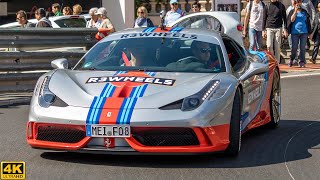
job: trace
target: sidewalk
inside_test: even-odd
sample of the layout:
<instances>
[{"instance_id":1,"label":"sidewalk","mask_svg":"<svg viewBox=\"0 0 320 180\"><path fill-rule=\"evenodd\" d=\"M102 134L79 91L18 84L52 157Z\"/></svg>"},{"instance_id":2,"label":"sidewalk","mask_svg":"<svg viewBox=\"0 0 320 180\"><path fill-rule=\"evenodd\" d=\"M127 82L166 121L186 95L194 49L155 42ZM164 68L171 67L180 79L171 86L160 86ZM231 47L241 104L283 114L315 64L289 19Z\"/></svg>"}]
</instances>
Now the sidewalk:
<instances>
[{"instance_id":1,"label":"sidewalk","mask_svg":"<svg viewBox=\"0 0 320 180\"><path fill-rule=\"evenodd\" d=\"M301 72L305 71L309 72L316 71L320 71L320 63L315 64L309 63L307 63L305 68L300 68L299 66L295 66L289 67L288 64L281 64L279 65L281 73L294 72Z\"/></svg>"},{"instance_id":2,"label":"sidewalk","mask_svg":"<svg viewBox=\"0 0 320 180\"><path fill-rule=\"evenodd\" d=\"M0 107L3 106L7 106L21 104L27 104L30 102L32 94L32 92L18 92L16 93L1 93L0 96ZM280 69L280 72L284 74L291 73L295 73L295 74L299 73L310 72L320 72L320 63L315 64L307 63L306 66L306 68L301 68L298 66L294 66L290 67L286 64L281 64L279 65Z\"/></svg>"}]
</instances>

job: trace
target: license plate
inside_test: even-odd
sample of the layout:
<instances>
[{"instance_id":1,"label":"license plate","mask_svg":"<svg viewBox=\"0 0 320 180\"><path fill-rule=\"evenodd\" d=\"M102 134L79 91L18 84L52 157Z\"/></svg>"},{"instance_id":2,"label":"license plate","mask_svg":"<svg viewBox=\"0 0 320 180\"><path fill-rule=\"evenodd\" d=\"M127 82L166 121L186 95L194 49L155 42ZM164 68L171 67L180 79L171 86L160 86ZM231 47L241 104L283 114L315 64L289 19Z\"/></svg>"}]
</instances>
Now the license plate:
<instances>
[{"instance_id":1,"label":"license plate","mask_svg":"<svg viewBox=\"0 0 320 180\"><path fill-rule=\"evenodd\" d=\"M130 137L131 133L130 126L128 125L87 125L86 128L86 135L90 137Z\"/></svg>"}]
</instances>

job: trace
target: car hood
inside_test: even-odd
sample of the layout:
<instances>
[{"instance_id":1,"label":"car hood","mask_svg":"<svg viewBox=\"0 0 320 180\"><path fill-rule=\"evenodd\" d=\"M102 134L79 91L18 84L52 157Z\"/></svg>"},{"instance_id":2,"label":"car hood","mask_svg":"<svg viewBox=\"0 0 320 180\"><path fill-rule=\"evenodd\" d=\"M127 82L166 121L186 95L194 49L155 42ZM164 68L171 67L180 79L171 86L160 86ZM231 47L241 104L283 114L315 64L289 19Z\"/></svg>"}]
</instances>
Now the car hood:
<instances>
[{"instance_id":1,"label":"car hood","mask_svg":"<svg viewBox=\"0 0 320 180\"><path fill-rule=\"evenodd\" d=\"M57 70L51 77L49 87L50 91L56 95L70 106L85 107L90 107L95 98L113 99L115 101L130 98L136 98L137 102L135 108L158 108L172 102L177 101L194 94L201 90L211 79L216 79L218 74L216 73L192 73L170 72L147 72L103 71L86 71L64 70Z\"/></svg>"}]
</instances>

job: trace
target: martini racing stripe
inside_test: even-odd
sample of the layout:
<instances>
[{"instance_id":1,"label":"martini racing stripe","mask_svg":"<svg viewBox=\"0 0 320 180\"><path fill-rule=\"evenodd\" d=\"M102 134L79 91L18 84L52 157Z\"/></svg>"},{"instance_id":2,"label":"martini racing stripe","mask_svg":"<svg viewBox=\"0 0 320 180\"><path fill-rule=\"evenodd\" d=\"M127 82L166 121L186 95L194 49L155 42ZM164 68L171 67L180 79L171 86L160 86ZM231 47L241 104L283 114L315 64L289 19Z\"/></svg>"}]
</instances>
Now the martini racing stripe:
<instances>
[{"instance_id":1,"label":"martini racing stripe","mask_svg":"<svg viewBox=\"0 0 320 180\"><path fill-rule=\"evenodd\" d=\"M94 99L90 107L89 113L88 113L86 121L87 124L93 124L97 123L97 118L99 113L100 116L101 112L102 111L98 111L103 107L103 104L105 104L106 98L104 97L111 97L115 89L116 88L112 85L108 83L107 83L98 97L94 97ZM127 72L125 71L118 71L113 75L117 75L122 74ZM103 102L105 103L102 103Z\"/></svg>"},{"instance_id":2,"label":"martini racing stripe","mask_svg":"<svg viewBox=\"0 0 320 180\"><path fill-rule=\"evenodd\" d=\"M144 30L142 31L145 32L152 32L157 28L155 27L151 27L147 28Z\"/></svg>"},{"instance_id":3,"label":"martini racing stripe","mask_svg":"<svg viewBox=\"0 0 320 180\"><path fill-rule=\"evenodd\" d=\"M138 87L134 87L128 99L126 97L123 103L125 105L121 107L123 108L120 108L120 112L119 112L117 120L117 124L130 124L131 116L135 106L138 99L138 97L143 97L145 91L148 86L148 84L146 84ZM153 72L147 72L146 74L153 77L157 73Z\"/></svg>"},{"instance_id":4,"label":"martini racing stripe","mask_svg":"<svg viewBox=\"0 0 320 180\"><path fill-rule=\"evenodd\" d=\"M169 32L179 32L185 28L179 27L174 27L176 28L172 28Z\"/></svg>"}]
</instances>

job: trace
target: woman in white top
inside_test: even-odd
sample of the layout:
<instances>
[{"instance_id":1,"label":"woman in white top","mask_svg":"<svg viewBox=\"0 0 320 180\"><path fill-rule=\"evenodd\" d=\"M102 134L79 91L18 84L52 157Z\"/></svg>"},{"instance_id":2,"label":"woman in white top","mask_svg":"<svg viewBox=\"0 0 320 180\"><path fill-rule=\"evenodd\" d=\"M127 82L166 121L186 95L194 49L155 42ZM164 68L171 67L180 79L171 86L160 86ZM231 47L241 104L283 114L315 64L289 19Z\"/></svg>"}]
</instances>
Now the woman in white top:
<instances>
[{"instance_id":1,"label":"woman in white top","mask_svg":"<svg viewBox=\"0 0 320 180\"><path fill-rule=\"evenodd\" d=\"M101 24L97 23L96 22L96 27L99 28L104 28L109 30L109 33L111 33L115 31L115 29L109 18L107 16L107 12L106 8L102 7L98 9L96 14L99 15L99 19L101 22Z\"/></svg>"},{"instance_id":2,"label":"woman in white top","mask_svg":"<svg viewBox=\"0 0 320 180\"><path fill-rule=\"evenodd\" d=\"M137 18L134 23L134 28L145 27L154 27L154 25L150 19L146 17L148 16L148 14L147 9L143 6L142 6L137 9Z\"/></svg>"},{"instance_id":3,"label":"woman in white top","mask_svg":"<svg viewBox=\"0 0 320 180\"><path fill-rule=\"evenodd\" d=\"M99 18L97 14L98 9L97 7L93 7L95 8L91 8L89 11L89 14L91 17L90 21L88 21L86 27L89 28L99 28L96 26L101 24L101 20Z\"/></svg>"}]
</instances>

